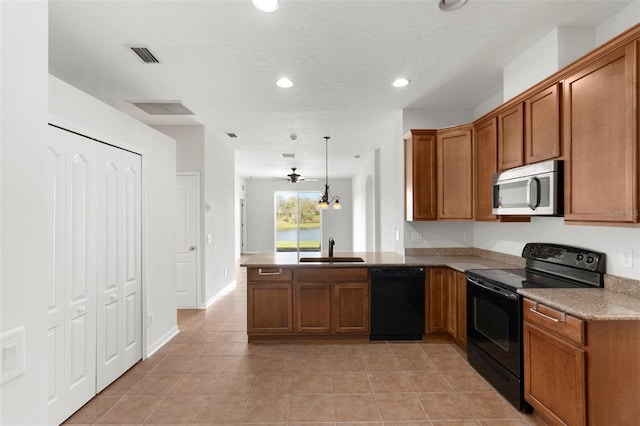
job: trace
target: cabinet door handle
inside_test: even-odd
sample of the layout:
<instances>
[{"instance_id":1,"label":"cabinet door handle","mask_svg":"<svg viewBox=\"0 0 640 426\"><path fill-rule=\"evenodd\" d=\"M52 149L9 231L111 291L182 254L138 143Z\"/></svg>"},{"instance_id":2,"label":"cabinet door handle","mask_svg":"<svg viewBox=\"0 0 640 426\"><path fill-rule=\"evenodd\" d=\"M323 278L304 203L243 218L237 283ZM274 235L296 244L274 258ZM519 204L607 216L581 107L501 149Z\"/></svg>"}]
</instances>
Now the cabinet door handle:
<instances>
[{"instance_id":1,"label":"cabinet door handle","mask_svg":"<svg viewBox=\"0 0 640 426\"><path fill-rule=\"evenodd\" d=\"M262 268L259 268L258 273L260 275L264 276L281 275L282 273L282 269L280 269L276 272L263 272Z\"/></svg>"},{"instance_id":2,"label":"cabinet door handle","mask_svg":"<svg viewBox=\"0 0 640 426\"><path fill-rule=\"evenodd\" d=\"M564 322L565 322L565 313L560 313L560 318L558 319L552 317L543 313L539 312L537 309L538 304L536 302L533 307L529 309L531 312L536 314L542 317L557 323Z\"/></svg>"}]
</instances>

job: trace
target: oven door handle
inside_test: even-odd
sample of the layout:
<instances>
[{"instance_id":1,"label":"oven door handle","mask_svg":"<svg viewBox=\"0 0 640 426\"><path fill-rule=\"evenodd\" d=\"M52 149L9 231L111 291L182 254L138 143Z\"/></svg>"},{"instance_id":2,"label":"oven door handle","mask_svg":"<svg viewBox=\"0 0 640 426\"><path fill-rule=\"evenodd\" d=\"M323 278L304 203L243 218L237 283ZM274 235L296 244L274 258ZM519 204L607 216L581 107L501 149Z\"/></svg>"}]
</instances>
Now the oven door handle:
<instances>
[{"instance_id":1,"label":"oven door handle","mask_svg":"<svg viewBox=\"0 0 640 426\"><path fill-rule=\"evenodd\" d=\"M518 294L510 292L506 290L502 290L490 287L483 284L470 278L467 278L467 282L472 284L483 289L507 299L514 300L518 300Z\"/></svg>"}]
</instances>

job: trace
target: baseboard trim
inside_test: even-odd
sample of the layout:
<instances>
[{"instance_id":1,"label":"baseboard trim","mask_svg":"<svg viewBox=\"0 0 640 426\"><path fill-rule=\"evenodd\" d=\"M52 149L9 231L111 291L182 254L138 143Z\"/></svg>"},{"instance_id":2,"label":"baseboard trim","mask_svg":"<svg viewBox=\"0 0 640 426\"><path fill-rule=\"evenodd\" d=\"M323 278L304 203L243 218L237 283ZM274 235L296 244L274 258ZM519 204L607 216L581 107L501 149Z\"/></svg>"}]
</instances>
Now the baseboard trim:
<instances>
[{"instance_id":1,"label":"baseboard trim","mask_svg":"<svg viewBox=\"0 0 640 426\"><path fill-rule=\"evenodd\" d=\"M146 355L145 359L151 356L166 344L174 337L180 333L178 326L176 325L159 339L151 345L147 346Z\"/></svg>"},{"instance_id":2,"label":"baseboard trim","mask_svg":"<svg viewBox=\"0 0 640 426\"><path fill-rule=\"evenodd\" d=\"M212 306L215 302L223 296L227 294L231 291L236 288L237 282L234 280L228 284L224 287L207 301L205 309L207 309Z\"/></svg>"}]
</instances>

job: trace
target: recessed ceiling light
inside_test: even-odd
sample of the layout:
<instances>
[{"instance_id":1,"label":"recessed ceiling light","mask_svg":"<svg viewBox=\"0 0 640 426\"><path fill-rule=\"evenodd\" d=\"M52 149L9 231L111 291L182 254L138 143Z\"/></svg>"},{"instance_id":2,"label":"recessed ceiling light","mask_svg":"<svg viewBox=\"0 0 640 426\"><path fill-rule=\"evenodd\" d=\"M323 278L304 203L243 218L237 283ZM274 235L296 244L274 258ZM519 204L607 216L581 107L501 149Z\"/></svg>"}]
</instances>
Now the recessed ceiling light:
<instances>
[{"instance_id":1,"label":"recessed ceiling light","mask_svg":"<svg viewBox=\"0 0 640 426\"><path fill-rule=\"evenodd\" d=\"M253 3L256 8L264 12L272 12L278 9L279 5L279 0L252 0Z\"/></svg>"},{"instance_id":2,"label":"recessed ceiling light","mask_svg":"<svg viewBox=\"0 0 640 426\"><path fill-rule=\"evenodd\" d=\"M410 82L411 81L405 78L397 78L392 84L393 87L399 88L407 86Z\"/></svg>"},{"instance_id":3,"label":"recessed ceiling light","mask_svg":"<svg viewBox=\"0 0 640 426\"><path fill-rule=\"evenodd\" d=\"M452 11L458 9L464 5L467 1L468 0L440 0L439 4L439 8L444 11Z\"/></svg>"},{"instance_id":4,"label":"recessed ceiling light","mask_svg":"<svg viewBox=\"0 0 640 426\"><path fill-rule=\"evenodd\" d=\"M288 88L293 87L294 84L293 83L290 79L286 77L282 77L276 82L277 86L281 87L282 88Z\"/></svg>"}]
</instances>

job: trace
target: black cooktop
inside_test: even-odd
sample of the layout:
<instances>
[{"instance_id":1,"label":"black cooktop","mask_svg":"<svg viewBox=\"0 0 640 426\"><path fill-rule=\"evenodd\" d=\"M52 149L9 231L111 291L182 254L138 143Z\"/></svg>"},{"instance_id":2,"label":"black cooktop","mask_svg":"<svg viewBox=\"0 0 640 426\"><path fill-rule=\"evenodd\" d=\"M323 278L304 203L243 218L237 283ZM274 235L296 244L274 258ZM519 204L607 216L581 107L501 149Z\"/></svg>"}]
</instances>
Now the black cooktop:
<instances>
[{"instance_id":1,"label":"black cooktop","mask_svg":"<svg viewBox=\"0 0 640 426\"><path fill-rule=\"evenodd\" d=\"M552 276L525 269L477 269L466 271L467 275L481 281L488 282L508 290L515 290L523 288L585 288L594 287L572 280L567 280L556 276Z\"/></svg>"}]
</instances>

